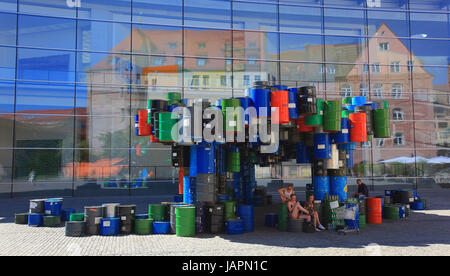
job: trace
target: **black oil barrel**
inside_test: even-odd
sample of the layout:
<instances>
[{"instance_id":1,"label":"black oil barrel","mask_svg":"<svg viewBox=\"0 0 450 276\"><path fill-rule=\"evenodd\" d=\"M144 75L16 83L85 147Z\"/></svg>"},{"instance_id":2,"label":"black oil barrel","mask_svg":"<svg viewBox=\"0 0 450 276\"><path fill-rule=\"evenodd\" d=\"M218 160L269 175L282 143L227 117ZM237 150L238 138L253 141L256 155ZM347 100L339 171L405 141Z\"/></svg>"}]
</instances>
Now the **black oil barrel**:
<instances>
[{"instance_id":1,"label":"black oil barrel","mask_svg":"<svg viewBox=\"0 0 450 276\"><path fill-rule=\"evenodd\" d=\"M70 222L66 222L65 233L66 236L71 237L82 237L85 233L85 222L83 221L68 221Z\"/></svg>"},{"instance_id":2,"label":"black oil barrel","mask_svg":"<svg viewBox=\"0 0 450 276\"><path fill-rule=\"evenodd\" d=\"M216 234L220 234L225 232L225 208L223 204L217 204L213 205L207 205L206 207L207 211L206 216L206 229L207 233Z\"/></svg>"},{"instance_id":3,"label":"black oil barrel","mask_svg":"<svg viewBox=\"0 0 450 276\"><path fill-rule=\"evenodd\" d=\"M360 200L359 203L359 214L362 215L367 215L367 202L365 198L364 200Z\"/></svg>"},{"instance_id":4,"label":"black oil barrel","mask_svg":"<svg viewBox=\"0 0 450 276\"><path fill-rule=\"evenodd\" d=\"M134 229L136 210L136 205L120 205L119 208L119 212L118 210L120 221L120 226L119 224L120 233L123 234L127 235L131 234Z\"/></svg>"},{"instance_id":5,"label":"black oil barrel","mask_svg":"<svg viewBox=\"0 0 450 276\"><path fill-rule=\"evenodd\" d=\"M197 234L201 234L206 232L206 224L207 208L206 204L201 202L196 204L196 232Z\"/></svg>"},{"instance_id":6,"label":"black oil barrel","mask_svg":"<svg viewBox=\"0 0 450 276\"><path fill-rule=\"evenodd\" d=\"M85 209L84 216L86 224L86 234L89 235L99 235L100 233L100 226L101 218L103 218L103 207L101 206L86 206Z\"/></svg>"},{"instance_id":7,"label":"black oil barrel","mask_svg":"<svg viewBox=\"0 0 450 276\"><path fill-rule=\"evenodd\" d=\"M46 199L32 199L34 200L30 200L29 211L29 213L40 214L46 213L45 212L45 203Z\"/></svg>"},{"instance_id":8,"label":"black oil barrel","mask_svg":"<svg viewBox=\"0 0 450 276\"><path fill-rule=\"evenodd\" d=\"M414 200L414 196L413 191L401 191L393 190L392 193L392 198L393 204L410 204L411 199Z\"/></svg>"},{"instance_id":9,"label":"black oil barrel","mask_svg":"<svg viewBox=\"0 0 450 276\"><path fill-rule=\"evenodd\" d=\"M217 201L218 188L215 174L198 174L197 177L197 183L196 181L197 189L197 202L214 203Z\"/></svg>"},{"instance_id":10,"label":"black oil barrel","mask_svg":"<svg viewBox=\"0 0 450 276\"><path fill-rule=\"evenodd\" d=\"M308 87L303 87L299 88L297 96L297 108L299 113L302 114L306 114L311 115L316 114L318 113L316 101L316 88L312 86L306 86Z\"/></svg>"},{"instance_id":11,"label":"black oil barrel","mask_svg":"<svg viewBox=\"0 0 450 276\"><path fill-rule=\"evenodd\" d=\"M342 168L344 169L333 169L327 170L328 174L328 176L333 177L343 177L347 176L347 173L346 168Z\"/></svg>"},{"instance_id":12,"label":"black oil barrel","mask_svg":"<svg viewBox=\"0 0 450 276\"><path fill-rule=\"evenodd\" d=\"M30 214L26 213L18 213L20 214L15 214L15 224L22 225L27 225L28 223L28 215Z\"/></svg>"},{"instance_id":13,"label":"black oil barrel","mask_svg":"<svg viewBox=\"0 0 450 276\"><path fill-rule=\"evenodd\" d=\"M328 173L326 165L326 160L322 160L316 159L313 163L313 172L314 176L327 177L328 175Z\"/></svg>"}]
</instances>

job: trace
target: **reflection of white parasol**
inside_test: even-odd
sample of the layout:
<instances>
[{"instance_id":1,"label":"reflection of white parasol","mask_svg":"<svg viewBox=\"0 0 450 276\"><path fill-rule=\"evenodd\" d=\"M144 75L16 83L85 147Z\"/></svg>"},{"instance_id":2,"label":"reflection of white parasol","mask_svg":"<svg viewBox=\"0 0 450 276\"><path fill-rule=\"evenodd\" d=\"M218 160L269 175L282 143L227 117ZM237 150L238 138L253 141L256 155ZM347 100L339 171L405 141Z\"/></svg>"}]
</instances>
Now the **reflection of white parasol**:
<instances>
[{"instance_id":1,"label":"reflection of white parasol","mask_svg":"<svg viewBox=\"0 0 450 276\"><path fill-rule=\"evenodd\" d=\"M450 159L449 157L445 157L441 156L439 157L437 157L429 159L428 162L430 164L450 164Z\"/></svg>"},{"instance_id":2,"label":"reflection of white parasol","mask_svg":"<svg viewBox=\"0 0 450 276\"><path fill-rule=\"evenodd\" d=\"M416 157L400 157L383 161L379 161L379 163L395 163L412 164L418 162L428 162L428 159L427 159L423 157L420 156Z\"/></svg>"}]
</instances>

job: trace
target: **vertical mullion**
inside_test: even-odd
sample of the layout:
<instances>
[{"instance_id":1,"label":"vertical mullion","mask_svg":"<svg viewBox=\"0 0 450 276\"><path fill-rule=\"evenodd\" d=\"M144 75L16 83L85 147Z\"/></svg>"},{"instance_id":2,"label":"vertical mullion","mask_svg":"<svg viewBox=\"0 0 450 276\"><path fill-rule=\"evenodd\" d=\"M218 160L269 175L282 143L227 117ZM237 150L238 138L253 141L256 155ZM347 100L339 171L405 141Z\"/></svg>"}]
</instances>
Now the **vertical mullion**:
<instances>
[{"instance_id":1,"label":"vertical mullion","mask_svg":"<svg viewBox=\"0 0 450 276\"><path fill-rule=\"evenodd\" d=\"M235 84L234 71L234 57L235 59L234 52L234 8L233 1L230 1L230 7L231 23L231 46L230 44L231 50L231 66L232 86L232 98L236 97L235 96L235 87L234 82ZM226 64L225 67L226 69Z\"/></svg>"},{"instance_id":2,"label":"vertical mullion","mask_svg":"<svg viewBox=\"0 0 450 276\"><path fill-rule=\"evenodd\" d=\"M322 2L321 4L321 30L322 50L322 61L321 65L323 68L322 78L324 94L324 99L327 100L327 73L326 75L327 69L326 49L325 28L325 8ZM320 89L320 84L319 87Z\"/></svg>"},{"instance_id":3,"label":"vertical mullion","mask_svg":"<svg viewBox=\"0 0 450 276\"><path fill-rule=\"evenodd\" d=\"M74 107L73 116L73 137L72 162L73 166L72 171L73 171L72 180L72 192L71 194L73 198L75 195L75 166L76 162L75 161L76 155L75 150L76 152L76 122L77 114L76 110L77 102L77 95L78 61L78 23L79 25L78 16L79 9L77 6L76 10L76 14L75 21L76 22L75 29L75 78L74 90L73 109Z\"/></svg>"},{"instance_id":4,"label":"vertical mullion","mask_svg":"<svg viewBox=\"0 0 450 276\"><path fill-rule=\"evenodd\" d=\"M186 98L185 91L185 0L182 0L182 20L182 24L181 28L182 32L182 58L181 67L182 65L181 72L182 75L181 80L182 98ZM156 174L156 169L155 172Z\"/></svg>"},{"instance_id":5,"label":"vertical mullion","mask_svg":"<svg viewBox=\"0 0 450 276\"><path fill-rule=\"evenodd\" d=\"M130 3L130 22L131 20L130 27L130 39L131 37L130 46L130 65L131 67L129 71L130 72L129 83L129 99L130 103L129 120L129 124L128 128L129 134L129 148L128 152L129 160L128 159L129 165L129 183L132 183L132 174L131 172L132 168L131 164L132 165L131 161L133 152L132 147L132 141L133 133L132 129L134 118L133 119L132 106L133 84L133 75L134 71L133 60L133 0L131 0ZM132 185L129 185L128 190L128 195L131 196L131 190Z\"/></svg>"},{"instance_id":6,"label":"vertical mullion","mask_svg":"<svg viewBox=\"0 0 450 276\"><path fill-rule=\"evenodd\" d=\"M16 147L16 122L17 100L17 90L18 68L18 47L19 25L19 3L17 0L16 11L16 48L15 65L15 69L14 92L14 103L13 126L12 149L11 168L11 179L10 194L10 198L13 198L14 188L15 163Z\"/></svg>"},{"instance_id":7,"label":"vertical mullion","mask_svg":"<svg viewBox=\"0 0 450 276\"><path fill-rule=\"evenodd\" d=\"M277 3L277 36L278 40L277 59L277 68L278 72L277 73L278 83L279 85L283 85L281 75L281 61L280 63L281 57L281 21L280 16L281 18L280 9L280 0L278 0Z\"/></svg>"}]
</instances>

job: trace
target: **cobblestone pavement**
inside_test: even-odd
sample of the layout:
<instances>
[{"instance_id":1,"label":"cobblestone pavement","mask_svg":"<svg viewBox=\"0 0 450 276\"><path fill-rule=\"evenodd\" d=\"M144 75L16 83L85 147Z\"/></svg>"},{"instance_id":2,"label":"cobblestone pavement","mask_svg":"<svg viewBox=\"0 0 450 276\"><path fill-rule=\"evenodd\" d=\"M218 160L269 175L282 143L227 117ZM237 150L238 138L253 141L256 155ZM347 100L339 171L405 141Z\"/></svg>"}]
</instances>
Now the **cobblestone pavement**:
<instances>
[{"instance_id":1,"label":"cobblestone pavement","mask_svg":"<svg viewBox=\"0 0 450 276\"><path fill-rule=\"evenodd\" d=\"M228 255L235 256L247 255L256 256L286 255L290 256L317 255L443 255L450 256L450 190L440 190L436 191L422 191L421 195L429 200L430 210L421 212L414 212L412 217L402 222L387 222L382 225L370 225L358 235L339 236L334 232L327 232L312 234L280 232L263 226L264 213L276 210L276 205L265 208L257 208L256 223L256 232L238 236L223 235L219 236L203 235L192 238L182 238L171 235L101 237L99 236L76 238L65 237L63 228L35 228L13 224L13 214L27 211L28 201L20 199L10 200L0 200L0 256L9 255L25 255L29 256L44 255L72 256L85 255L107 255L111 256L124 255L135 255L182 256L189 255L212 256ZM126 204L137 204L139 213L146 213L147 204L170 200L170 198L158 197L117 197L115 198L68 198L64 200L64 208L76 208L79 212L85 206L111 202Z\"/></svg>"}]
</instances>

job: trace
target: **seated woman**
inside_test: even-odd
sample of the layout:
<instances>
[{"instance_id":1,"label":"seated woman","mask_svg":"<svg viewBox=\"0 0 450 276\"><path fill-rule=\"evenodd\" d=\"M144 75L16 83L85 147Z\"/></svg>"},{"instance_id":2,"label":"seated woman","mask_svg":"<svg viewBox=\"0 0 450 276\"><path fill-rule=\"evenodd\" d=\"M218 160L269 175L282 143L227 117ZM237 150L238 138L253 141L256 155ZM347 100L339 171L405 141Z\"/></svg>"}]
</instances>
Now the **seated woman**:
<instances>
[{"instance_id":1,"label":"seated woman","mask_svg":"<svg viewBox=\"0 0 450 276\"><path fill-rule=\"evenodd\" d=\"M292 184L288 184L287 188L283 188L279 189L279 193L283 204L285 204L289 202L291 200L291 196L294 195L295 195L294 185Z\"/></svg>"},{"instance_id":2,"label":"seated woman","mask_svg":"<svg viewBox=\"0 0 450 276\"><path fill-rule=\"evenodd\" d=\"M310 195L308 198L306 204L305 202L305 207L313 220L313 225L318 232L325 230L327 229L323 226L321 224L318 213L315 209L314 202L314 195Z\"/></svg>"},{"instance_id":3,"label":"seated woman","mask_svg":"<svg viewBox=\"0 0 450 276\"><path fill-rule=\"evenodd\" d=\"M301 219L305 219L309 222L311 221L311 217L308 211L309 210L307 210L301 206L300 202L298 202L295 194L294 193L291 197L291 199L288 203L288 209L290 214L290 218L296 220Z\"/></svg>"}]
</instances>

